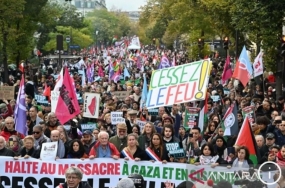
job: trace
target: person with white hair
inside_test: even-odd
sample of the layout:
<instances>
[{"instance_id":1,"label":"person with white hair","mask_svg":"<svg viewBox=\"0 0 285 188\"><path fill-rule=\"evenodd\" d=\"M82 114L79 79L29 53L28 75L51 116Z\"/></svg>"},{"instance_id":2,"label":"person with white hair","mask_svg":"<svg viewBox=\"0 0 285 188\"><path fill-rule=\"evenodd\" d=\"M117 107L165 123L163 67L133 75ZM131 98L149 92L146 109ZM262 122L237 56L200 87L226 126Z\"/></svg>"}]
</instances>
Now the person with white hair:
<instances>
[{"instance_id":1,"label":"person with white hair","mask_svg":"<svg viewBox=\"0 0 285 188\"><path fill-rule=\"evenodd\" d=\"M66 182L63 184L58 185L56 188L91 188L91 186L87 183L89 182L82 182L83 177L83 173L78 167L72 166L65 171L65 174Z\"/></svg>"},{"instance_id":2,"label":"person with white hair","mask_svg":"<svg viewBox=\"0 0 285 188\"><path fill-rule=\"evenodd\" d=\"M129 178L124 178L122 179L121 179L118 183L116 188L136 188L133 180Z\"/></svg>"},{"instance_id":3,"label":"person with white hair","mask_svg":"<svg viewBox=\"0 0 285 188\"><path fill-rule=\"evenodd\" d=\"M107 132L103 131L101 131L98 135L98 140L96 144L92 147L90 151L89 156L90 159L99 158L111 158L116 159L116 160L120 158L120 154L115 145L109 142L109 135Z\"/></svg>"},{"instance_id":4,"label":"person with white hair","mask_svg":"<svg viewBox=\"0 0 285 188\"><path fill-rule=\"evenodd\" d=\"M4 137L2 136L0 136L0 156L7 156L14 157L14 152L11 150L5 147L6 146L6 142Z\"/></svg>"}]
</instances>

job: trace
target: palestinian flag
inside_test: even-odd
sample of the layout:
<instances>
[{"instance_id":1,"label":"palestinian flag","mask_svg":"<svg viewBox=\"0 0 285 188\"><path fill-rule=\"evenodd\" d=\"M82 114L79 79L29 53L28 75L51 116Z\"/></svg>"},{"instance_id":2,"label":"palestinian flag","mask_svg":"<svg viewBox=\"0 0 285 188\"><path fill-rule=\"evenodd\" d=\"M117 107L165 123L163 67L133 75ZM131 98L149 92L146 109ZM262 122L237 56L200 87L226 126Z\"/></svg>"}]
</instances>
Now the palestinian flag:
<instances>
[{"instance_id":1,"label":"palestinian flag","mask_svg":"<svg viewBox=\"0 0 285 188\"><path fill-rule=\"evenodd\" d=\"M240 146L245 146L249 149L250 157L250 158L254 165L257 165L258 163L259 153L257 149L257 145L255 139L255 138L251 129L251 126L248 117L246 117L243 122L242 126L237 138L235 145Z\"/></svg>"},{"instance_id":2,"label":"palestinian flag","mask_svg":"<svg viewBox=\"0 0 285 188\"><path fill-rule=\"evenodd\" d=\"M224 131L224 136L237 136L238 134L238 122L237 113L237 109L236 102L229 107L224 116L222 122L222 127Z\"/></svg>"}]
</instances>

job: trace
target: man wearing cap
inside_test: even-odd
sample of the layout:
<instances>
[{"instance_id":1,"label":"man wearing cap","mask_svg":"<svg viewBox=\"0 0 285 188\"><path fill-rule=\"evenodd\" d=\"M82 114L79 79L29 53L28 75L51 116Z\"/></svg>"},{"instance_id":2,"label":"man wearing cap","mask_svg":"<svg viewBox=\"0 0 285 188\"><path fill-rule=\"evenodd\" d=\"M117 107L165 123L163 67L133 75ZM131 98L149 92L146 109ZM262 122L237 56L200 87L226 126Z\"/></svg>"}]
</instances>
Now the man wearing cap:
<instances>
[{"instance_id":1,"label":"man wearing cap","mask_svg":"<svg viewBox=\"0 0 285 188\"><path fill-rule=\"evenodd\" d=\"M133 126L136 122L138 112L135 110L131 110L129 111L128 112L129 118L128 118L130 122L132 128Z\"/></svg>"},{"instance_id":2,"label":"man wearing cap","mask_svg":"<svg viewBox=\"0 0 285 188\"><path fill-rule=\"evenodd\" d=\"M84 148L86 153L89 154L90 151L93 146L95 145L96 141L94 136L93 136L91 131L89 130L87 130L83 132L83 135L82 140Z\"/></svg>"},{"instance_id":3,"label":"man wearing cap","mask_svg":"<svg viewBox=\"0 0 285 188\"><path fill-rule=\"evenodd\" d=\"M260 155L263 156L267 153L269 152L269 148L274 145L275 145L275 140L276 142L275 135L272 133L267 133L266 136L265 144L260 148Z\"/></svg>"},{"instance_id":4,"label":"man wearing cap","mask_svg":"<svg viewBox=\"0 0 285 188\"><path fill-rule=\"evenodd\" d=\"M121 123L117 124L117 135L114 136L110 138L110 142L115 145L118 151L121 152L127 145L127 127L125 123Z\"/></svg>"}]
</instances>

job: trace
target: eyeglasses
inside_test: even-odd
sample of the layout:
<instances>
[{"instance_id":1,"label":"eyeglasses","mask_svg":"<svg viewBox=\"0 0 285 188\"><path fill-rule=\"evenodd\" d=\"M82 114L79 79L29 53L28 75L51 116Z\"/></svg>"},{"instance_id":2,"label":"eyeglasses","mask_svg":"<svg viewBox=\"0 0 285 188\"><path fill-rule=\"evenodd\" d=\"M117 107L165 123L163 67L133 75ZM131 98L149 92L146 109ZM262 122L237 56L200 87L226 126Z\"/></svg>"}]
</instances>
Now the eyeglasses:
<instances>
[{"instance_id":1,"label":"eyeglasses","mask_svg":"<svg viewBox=\"0 0 285 188\"><path fill-rule=\"evenodd\" d=\"M33 132L33 134L40 134L40 132Z\"/></svg>"}]
</instances>

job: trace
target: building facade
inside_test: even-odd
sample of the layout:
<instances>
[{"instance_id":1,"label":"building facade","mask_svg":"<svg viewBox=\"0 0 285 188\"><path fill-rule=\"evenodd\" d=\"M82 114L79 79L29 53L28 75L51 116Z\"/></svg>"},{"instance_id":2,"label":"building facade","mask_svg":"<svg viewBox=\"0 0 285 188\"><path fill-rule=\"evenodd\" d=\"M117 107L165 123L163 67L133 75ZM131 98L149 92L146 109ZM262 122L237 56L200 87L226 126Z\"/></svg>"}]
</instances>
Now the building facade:
<instances>
[{"instance_id":1,"label":"building facade","mask_svg":"<svg viewBox=\"0 0 285 188\"><path fill-rule=\"evenodd\" d=\"M73 0L69 1L63 0L50 0L54 2L65 3L71 3L71 5L73 5L77 8L78 12L80 12L85 16L88 12L92 12L95 9L106 9L106 5L105 0Z\"/></svg>"}]
</instances>

